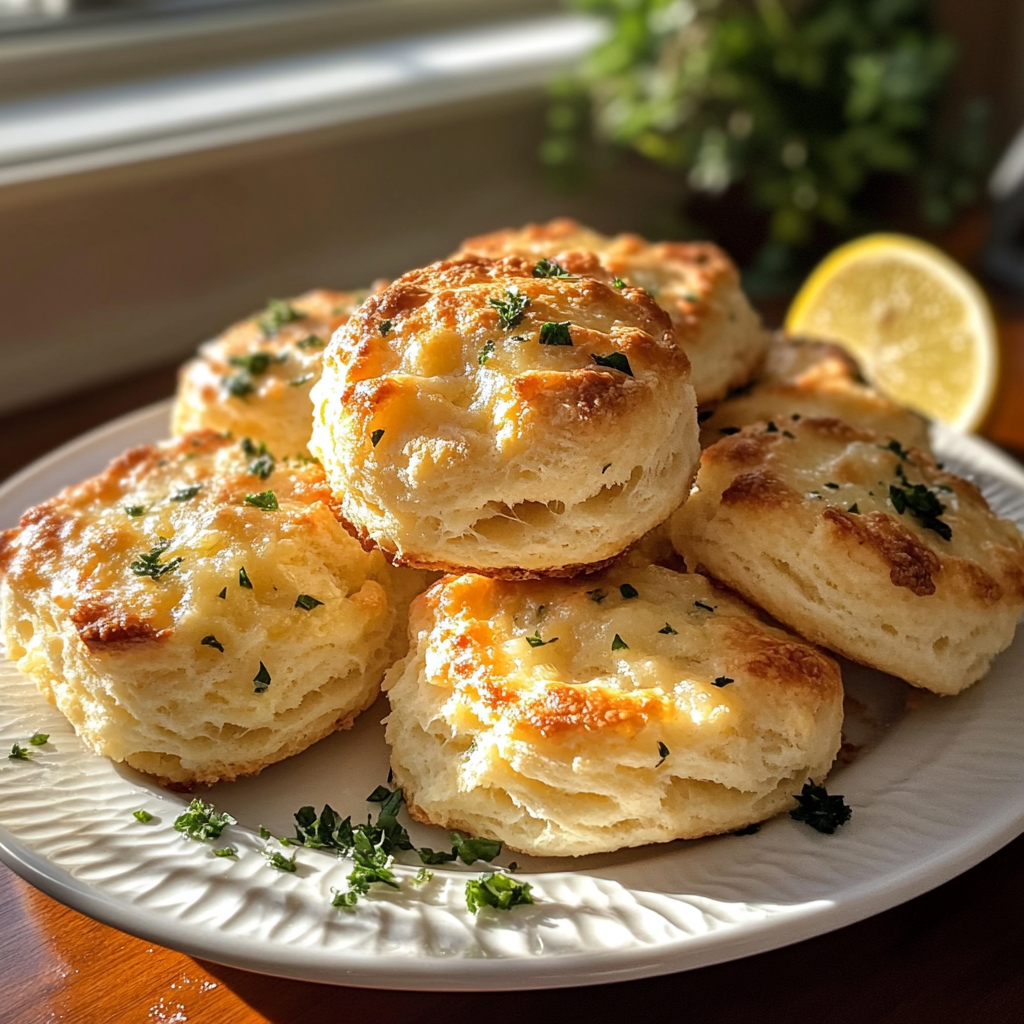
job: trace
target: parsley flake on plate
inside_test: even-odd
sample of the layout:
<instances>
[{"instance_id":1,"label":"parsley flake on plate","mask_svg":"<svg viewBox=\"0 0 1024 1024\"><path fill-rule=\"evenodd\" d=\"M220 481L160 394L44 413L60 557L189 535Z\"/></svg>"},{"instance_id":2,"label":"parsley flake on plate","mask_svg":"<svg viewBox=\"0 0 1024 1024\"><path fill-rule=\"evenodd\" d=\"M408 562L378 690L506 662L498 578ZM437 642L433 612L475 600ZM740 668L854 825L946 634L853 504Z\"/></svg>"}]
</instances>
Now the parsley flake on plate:
<instances>
[{"instance_id":1,"label":"parsley flake on plate","mask_svg":"<svg viewBox=\"0 0 1024 1024\"><path fill-rule=\"evenodd\" d=\"M635 376L634 375L626 355L620 352L614 352L606 356L594 354L591 357L594 361L596 365L615 369L624 373L631 377Z\"/></svg>"},{"instance_id":2,"label":"parsley flake on plate","mask_svg":"<svg viewBox=\"0 0 1024 1024\"><path fill-rule=\"evenodd\" d=\"M545 257L540 259L533 268L532 275L536 278L566 278L572 276L554 260Z\"/></svg>"},{"instance_id":3,"label":"parsley flake on plate","mask_svg":"<svg viewBox=\"0 0 1024 1024\"><path fill-rule=\"evenodd\" d=\"M415 886L420 886L425 884L432 880L433 876L433 872L429 871L426 867L420 867L416 874L411 880L411 884Z\"/></svg>"},{"instance_id":4,"label":"parsley flake on plate","mask_svg":"<svg viewBox=\"0 0 1024 1024\"><path fill-rule=\"evenodd\" d=\"M522 320L526 309L529 304L529 298L516 287L512 287L505 290L500 298L493 297L488 300L488 304L497 311L500 326L505 330L510 330L518 325Z\"/></svg>"},{"instance_id":5,"label":"parsley flake on plate","mask_svg":"<svg viewBox=\"0 0 1024 1024\"><path fill-rule=\"evenodd\" d=\"M295 873L297 868L296 859L297 855L297 851L289 858L280 852L265 848L260 852L267 860L270 867L276 870L288 873Z\"/></svg>"},{"instance_id":6,"label":"parsley flake on plate","mask_svg":"<svg viewBox=\"0 0 1024 1024\"><path fill-rule=\"evenodd\" d=\"M790 818L806 823L821 833L832 834L836 829L850 820L853 811L845 803L842 795L830 796L824 787L818 786L809 781L804 785L800 794L795 797L799 806L790 812Z\"/></svg>"},{"instance_id":7,"label":"parsley flake on plate","mask_svg":"<svg viewBox=\"0 0 1024 1024\"><path fill-rule=\"evenodd\" d=\"M506 912L516 906L534 903L530 883L521 883L501 873L495 872L482 875L479 879L467 881L465 890L467 907L475 915L482 907L489 907Z\"/></svg>"},{"instance_id":8,"label":"parsley flake on plate","mask_svg":"<svg viewBox=\"0 0 1024 1024\"><path fill-rule=\"evenodd\" d=\"M228 812L215 812L213 805L204 803L200 798L193 798L184 812L175 819L174 828L190 840L205 841L219 838L227 826L236 823L236 819Z\"/></svg>"},{"instance_id":9,"label":"parsley flake on plate","mask_svg":"<svg viewBox=\"0 0 1024 1024\"><path fill-rule=\"evenodd\" d=\"M622 639L620 635L616 633L613 639L611 646L612 651L624 650L629 649L627 644Z\"/></svg>"},{"instance_id":10,"label":"parsley flake on plate","mask_svg":"<svg viewBox=\"0 0 1024 1024\"><path fill-rule=\"evenodd\" d=\"M294 607L300 608L309 611L319 606L323 605L323 602L307 594L299 594L295 602Z\"/></svg>"},{"instance_id":11,"label":"parsley flake on plate","mask_svg":"<svg viewBox=\"0 0 1024 1024\"><path fill-rule=\"evenodd\" d=\"M237 848L231 845L221 848L216 848L211 851L213 855L221 858L228 857L237 857Z\"/></svg>"},{"instance_id":12,"label":"parsley flake on plate","mask_svg":"<svg viewBox=\"0 0 1024 1024\"><path fill-rule=\"evenodd\" d=\"M238 580L239 587L252 590L253 586L244 566L239 569Z\"/></svg>"},{"instance_id":13,"label":"parsley flake on plate","mask_svg":"<svg viewBox=\"0 0 1024 1024\"><path fill-rule=\"evenodd\" d=\"M272 490L267 490L259 493L245 495L244 500L246 504L265 511L278 511L280 508L276 495Z\"/></svg>"},{"instance_id":14,"label":"parsley flake on plate","mask_svg":"<svg viewBox=\"0 0 1024 1024\"><path fill-rule=\"evenodd\" d=\"M541 325L539 335L539 344L549 346L573 346L570 333L571 321L564 322L546 322Z\"/></svg>"},{"instance_id":15,"label":"parsley flake on plate","mask_svg":"<svg viewBox=\"0 0 1024 1024\"><path fill-rule=\"evenodd\" d=\"M162 563L160 561L160 557L172 543L169 539L160 537L160 542L147 553L141 555L131 563L130 568L134 576L147 577L156 580L173 571L180 565L183 559L179 556Z\"/></svg>"},{"instance_id":16,"label":"parsley flake on plate","mask_svg":"<svg viewBox=\"0 0 1024 1024\"><path fill-rule=\"evenodd\" d=\"M49 737L48 733L37 732L28 740L29 744L33 746L41 746L47 743Z\"/></svg>"},{"instance_id":17,"label":"parsley flake on plate","mask_svg":"<svg viewBox=\"0 0 1024 1024\"><path fill-rule=\"evenodd\" d=\"M140 823L146 824L152 821L154 817L154 815L144 809L140 808L133 812L133 817Z\"/></svg>"},{"instance_id":18,"label":"parsley flake on plate","mask_svg":"<svg viewBox=\"0 0 1024 1024\"><path fill-rule=\"evenodd\" d=\"M271 683L271 677L264 663L260 660L259 669L253 680L255 693L263 693L267 691Z\"/></svg>"},{"instance_id":19,"label":"parsley flake on plate","mask_svg":"<svg viewBox=\"0 0 1024 1024\"><path fill-rule=\"evenodd\" d=\"M19 743L15 742L12 746L10 753L8 755L8 759L14 761L21 760L26 761L35 756L33 751L23 747L21 747Z\"/></svg>"}]
</instances>

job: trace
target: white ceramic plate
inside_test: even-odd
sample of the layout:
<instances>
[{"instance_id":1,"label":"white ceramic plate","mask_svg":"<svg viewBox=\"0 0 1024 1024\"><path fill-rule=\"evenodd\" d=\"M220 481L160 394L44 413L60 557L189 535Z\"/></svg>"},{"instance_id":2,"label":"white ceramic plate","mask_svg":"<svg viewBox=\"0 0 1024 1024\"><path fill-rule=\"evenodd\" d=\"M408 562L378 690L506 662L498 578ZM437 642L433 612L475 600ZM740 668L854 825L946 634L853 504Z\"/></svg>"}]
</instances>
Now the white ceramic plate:
<instances>
[{"instance_id":1,"label":"white ceramic plate","mask_svg":"<svg viewBox=\"0 0 1024 1024\"><path fill-rule=\"evenodd\" d=\"M191 955L263 973L362 986L429 989L491 989L585 985L683 970L768 950L849 924L935 887L983 859L1024 830L1024 639L1020 634L983 682L955 699L923 695L918 708L905 711L905 684L844 664L844 679L853 697L846 732L865 746L852 765L835 769L828 785L854 808L851 822L830 837L781 816L754 835L685 842L572 861L518 859L538 901L508 913L466 911L463 883L480 868L439 869L427 886L373 895L350 913L330 908L331 887L345 888L349 864L322 851L299 850L297 874L275 872L260 853L259 824L288 835L298 806L328 803L358 818L374 808L362 799L388 775L380 704L360 718L352 733L338 734L253 779L215 786L207 798L240 821L223 836L240 850L238 860L213 857L209 845L183 840L171 826L188 797L163 791L145 777L87 752L68 725L8 663L0 663L0 752L40 730L51 738L29 763L0 758L0 858L45 892L103 922ZM12 525L25 507L94 472L128 446L166 434L167 404L139 412L82 438L32 466L0 489L0 526ZM941 459L978 482L998 512L1024 525L1024 472L980 440L945 434L936 439ZM439 830L413 827L413 841L438 848L445 844ZM157 816L142 826L131 815L142 806ZM411 878L415 863L398 871Z\"/></svg>"}]
</instances>

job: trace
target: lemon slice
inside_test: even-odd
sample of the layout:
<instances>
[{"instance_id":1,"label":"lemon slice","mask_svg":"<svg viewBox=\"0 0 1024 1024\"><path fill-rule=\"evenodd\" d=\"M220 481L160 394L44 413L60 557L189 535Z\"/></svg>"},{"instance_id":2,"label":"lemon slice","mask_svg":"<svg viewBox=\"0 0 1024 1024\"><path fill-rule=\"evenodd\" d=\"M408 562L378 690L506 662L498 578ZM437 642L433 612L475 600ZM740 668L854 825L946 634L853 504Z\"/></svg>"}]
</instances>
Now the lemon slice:
<instances>
[{"instance_id":1,"label":"lemon slice","mask_svg":"<svg viewBox=\"0 0 1024 1024\"><path fill-rule=\"evenodd\" d=\"M986 298L974 278L941 251L917 239L895 234L872 234L837 248L814 270L797 295L786 318L786 331L835 341L852 351L872 384L894 400L957 429L970 430L979 426L988 410L997 381L998 351L994 320Z\"/></svg>"}]
</instances>

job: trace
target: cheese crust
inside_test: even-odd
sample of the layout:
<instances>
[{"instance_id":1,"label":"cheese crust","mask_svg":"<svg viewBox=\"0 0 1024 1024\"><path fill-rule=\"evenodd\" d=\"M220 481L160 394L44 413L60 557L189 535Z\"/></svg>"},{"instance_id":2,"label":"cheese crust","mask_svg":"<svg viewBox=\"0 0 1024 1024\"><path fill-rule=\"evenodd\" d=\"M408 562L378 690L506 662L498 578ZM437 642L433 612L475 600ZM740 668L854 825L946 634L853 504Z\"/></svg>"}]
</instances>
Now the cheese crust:
<instances>
[{"instance_id":1,"label":"cheese crust","mask_svg":"<svg viewBox=\"0 0 1024 1024\"><path fill-rule=\"evenodd\" d=\"M199 432L171 442L132 449L99 474L26 511L18 527L0 534L0 623L9 657L69 719L82 739L95 751L182 788L255 773L351 722L376 697L381 676L405 638L392 636L398 617L390 569L379 553L366 553L337 522L333 499L317 463L269 460L214 432Z\"/></svg>"},{"instance_id":2,"label":"cheese crust","mask_svg":"<svg viewBox=\"0 0 1024 1024\"><path fill-rule=\"evenodd\" d=\"M200 347L197 356L180 369L171 430L177 437L203 428L265 442L273 452L285 456L307 451L312 419L310 392L321 373L324 350L335 330L346 322L368 292L344 292L316 289L294 299L272 303L269 309L240 322Z\"/></svg>"},{"instance_id":3,"label":"cheese crust","mask_svg":"<svg viewBox=\"0 0 1024 1024\"><path fill-rule=\"evenodd\" d=\"M567 575L605 563L666 517L686 496L698 456L695 401L686 357L675 343L670 319L641 288L615 288L592 259L596 276L536 278L532 262L516 257L497 260L469 256L413 271L368 299L332 341L324 357L324 374L314 391L313 451L321 460L347 523L364 545L378 546L393 563L452 572L468 569L504 576Z\"/></svg>"},{"instance_id":4,"label":"cheese crust","mask_svg":"<svg viewBox=\"0 0 1024 1024\"><path fill-rule=\"evenodd\" d=\"M416 819L497 839L524 854L574 856L729 831L764 819L788 807L807 779L823 780L841 743L842 689L838 667L826 654L792 635L764 624L744 602L701 576L655 567L621 566L588 580L513 582L472 575L442 579L412 604L409 655L390 670L384 684L393 708L386 722L394 775Z\"/></svg>"},{"instance_id":5,"label":"cheese crust","mask_svg":"<svg viewBox=\"0 0 1024 1024\"><path fill-rule=\"evenodd\" d=\"M1015 524L995 517L974 484L943 471L923 451L903 449L898 441L827 418L808 418L793 422L753 424L705 449L693 494L669 523L673 544L691 568L700 566L809 639L848 657L940 694L958 693L985 674L994 656L1010 644L1024 601L1024 540Z\"/></svg>"},{"instance_id":6,"label":"cheese crust","mask_svg":"<svg viewBox=\"0 0 1024 1024\"><path fill-rule=\"evenodd\" d=\"M645 289L672 318L678 341L691 362L691 380L699 405L713 402L752 379L763 360L769 336L741 290L737 268L721 249L710 243L649 242L636 234L605 236L565 217L547 223L503 230L465 240L456 256L475 254L496 258L514 254L533 260L548 256L567 266L574 250L595 253L606 272L631 286Z\"/></svg>"}]
</instances>

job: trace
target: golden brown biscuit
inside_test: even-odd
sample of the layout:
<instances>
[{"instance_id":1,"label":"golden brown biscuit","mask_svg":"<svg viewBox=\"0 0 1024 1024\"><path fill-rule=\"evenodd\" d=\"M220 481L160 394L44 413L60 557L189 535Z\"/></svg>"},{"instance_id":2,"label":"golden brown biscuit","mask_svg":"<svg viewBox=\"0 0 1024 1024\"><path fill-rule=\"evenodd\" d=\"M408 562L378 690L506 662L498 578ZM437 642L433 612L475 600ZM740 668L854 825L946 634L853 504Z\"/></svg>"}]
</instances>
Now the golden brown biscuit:
<instances>
[{"instance_id":1,"label":"golden brown biscuit","mask_svg":"<svg viewBox=\"0 0 1024 1024\"><path fill-rule=\"evenodd\" d=\"M904 447L930 451L927 419L886 398L865 382L855 361L843 348L829 343L788 337L779 334L772 339L761 375L751 387L727 398L714 409L700 412L702 447L708 447L723 436L751 423L761 421L789 422L802 417L830 417L839 419L859 429L873 431L899 440Z\"/></svg>"},{"instance_id":2,"label":"golden brown biscuit","mask_svg":"<svg viewBox=\"0 0 1024 1024\"><path fill-rule=\"evenodd\" d=\"M250 775L349 724L376 698L383 671L392 659L392 631L397 615L388 568L379 553L365 553L337 521L320 466L310 460L282 462L208 431L170 442L131 449L98 475L25 512L18 527L0 534L0 619L8 656L69 719L82 739L97 752L182 787Z\"/></svg>"},{"instance_id":3,"label":"golden brown biscuit","mask_svg":"<svg viewBox=\"0 0 1024 1024\"><path fill-rule=\"evenodd\" d=\"M313 393L315 416L311 448L321 460L347 521L364 543L378 545L394 563L450 571L468 569L510 577L570 573L608 561L667 516L686 496L698 454L695 404L686 357L675 344L670 319L642 289L616 287L588 276L535 278L533 263L513 256L499 261L469 256L408 273L383 292L370 297L333 340L325 355L323 376Z\"/></svg>"},{"instance_id":4,"label":"golden brown biscuit","mask_svg":"<svg viewBox=\"0 0 1024 1024\"><path fill-rule=\"evenodd\" d=\"M570 269L572 250L585 250L597 254L606 272L632 286L644 288L672 317L678 341L691 361L691 381L700 405L720 400L728 391L747 383L755 374L763 358L768 339L758 317L741 292L738 271L723 251L710 243L651 243L631 233L611 237L602 235L565 217L548 223L498 231L464 241L458 255L477 254L495 258L516 254L536 261L546 256Z\"/></svg>"},{"instance_id":5,"label":"golden brown biscuit","mask_svg":"<svg viewBox=\"0 0 1024 1024\"><path fill-rule=\"evenodd\" d=\"M781 630L765 625L745 603L702 577L650 566L617 568L585 581L500 581L471 574L438 582L412 604L409 656L391 668L384 685L393 708L386 722L394 773L415 819L504 841L513 850L536 855L578 855L725 832L759 821L787 808L809 778L822 781L840 745L843 694L838 667L826 654Z\"/></svg>"},{"instance_id":6,"label":"golden brown biscuit","mask_svg":"<svg viewBox=\"0 0 1024 1024\"><path fill-rule=\"evenodd\" d=\"M693 495L671 520L672 541L691 567L701 566L807 638L851 658L941 694L955 694L983 676L994 655L1010 644L1024 600L1024 541L1014 523L996 518L974 485L939 469L925 453L903 449L898 441L856 429L835 419L810 418L783 425L756 423L704 450Z\"/></svg>"},{"instance_id":7,"label":"golden brown biscuit","mask_svg":"<svg viewBox=\"0 0 1024 1024\"><path fill-rule=\"evenodd\" d=\"M311 388L320 375L324 348L337 328L346 322L368 292L341 292L319 289L290 300L274 300L264 312L234 325L218 337L201 346L196 357L181 368L171 430L179 436L202 428L266 443L274 453L284 456L307 451L312 419Z\"/></svg>"}]
</instances>

